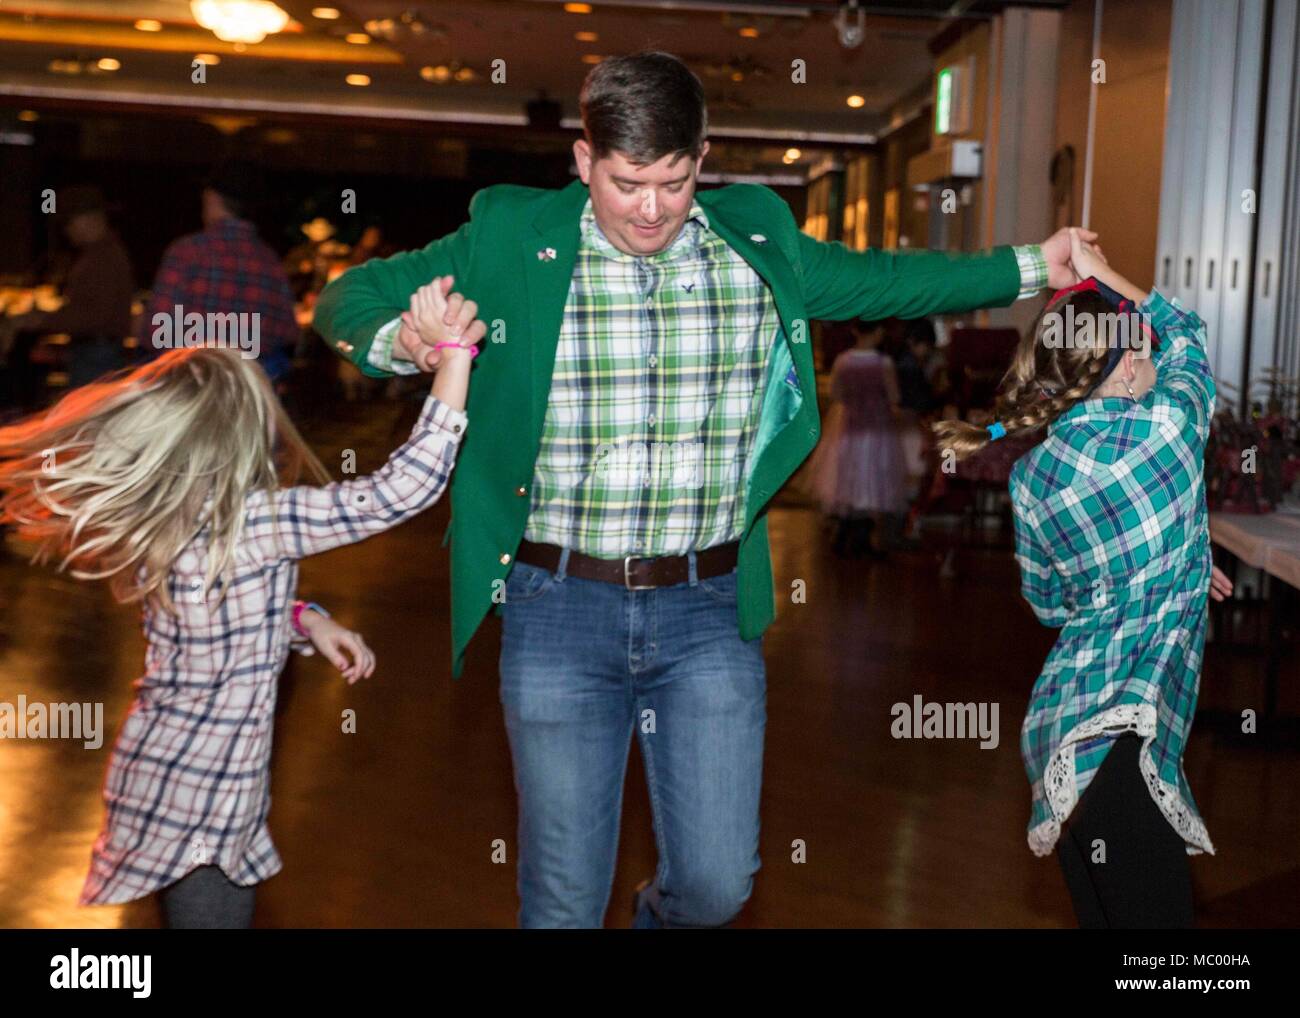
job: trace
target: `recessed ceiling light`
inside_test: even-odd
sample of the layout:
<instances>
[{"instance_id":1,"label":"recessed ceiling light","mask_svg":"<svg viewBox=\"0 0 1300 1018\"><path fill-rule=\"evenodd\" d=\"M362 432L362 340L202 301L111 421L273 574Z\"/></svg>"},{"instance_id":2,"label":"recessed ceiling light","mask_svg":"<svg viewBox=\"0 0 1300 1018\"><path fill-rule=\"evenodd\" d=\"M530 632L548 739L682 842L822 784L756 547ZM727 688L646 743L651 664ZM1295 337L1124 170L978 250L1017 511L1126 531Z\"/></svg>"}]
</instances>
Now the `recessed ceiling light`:
<instances>
[{"instance_id":1,"label":"recessed ceiling light","mask_svg":"<svg viewBox=\"0 0 1300 1018\"><path fill-rule=\"evenodd\" d=\"M758 38L759 32L757 28L751 27L744 27L739 30L739 36L746 38Z\"/></svg>"},{"instance_id":2,"label":"recessed ceiling light","mask_svg":"<svg viewBox=\"0 0 1300 1018\"><path fill-rule=\"evenodd\" d=\"M592 10L592 5L585 3L565 3L563 8L567 13L584 14L589 14Z\"/></svg>"},{"instance_id":3,"label":"recessed ceiling light","mask_svg":"<svg viewBox=\"0 0 1300 1018\"><path fill-rule=\"evenodd\" d=\"M581 42L594 42L598 41L598 35L596 32L588 31L580 31L575 33L574 39Z\"/></svg>"},{"instance_id":4,"label":"recessed ceiling light","mask_svg":"<svg viewBox=\"0 0 1300 1018\"><path fill-rule=\"evenodd\" d=\"M340 13L338 9L330 7L316 7L311 10L312 17L322 20L335 20L340 17Z\"/></svg>"},{"instance_id":5,"label":"recessed ceiling light","mask_svg":"<svg viewBox=\"0 0 1300 1018\"><path fill-rule=\"evenodd\" d=\"M860 95L854 94L847 97L846 101L849 106L853 108L861 108L865 103L865 99Z\"/></svg>"},{"instance_id":6,"label":"recessed ceiling light","mask_svg":"<svg viewBox=\"0 0 1300 1018\"><path fill-rule=\"evenodd\" d=\"M581 59L583 63L595 65L600 63L605 59L603 56L594 54L584 54Z\"/></svg>"},{"instance_id":7,"label":"recessed ceiling light","mask_svg":"<svg viewBox=\"0 0 1300 1018\"><path fill-rule=\"evenodd\" d=\"M434 82L444 82L450 79L451 75L450 69L444 65L437 66L426 66L421 68L420 75L424 80Z\"/></svg>"},{"instance_id":8,"label":"recessed ceiling light","mask_svg":"<svg viewBox=\"0 0 1300 1018\"><path fill-rule=\"evenodd\" d=\"M134 29L144 32L160 32L163 27L160 21L153 19L139 19L134 22Z\"/></svg>"},{"instance_id":9,"label":"recessed ceiling light","mask_svg":"<svg viewBox=\"0 0 1300 1018\"><path fill-rule=\"evenodd\" d=\"M347 75L345 79L346 83L353 86L362 87L370 85L371 81L370 76L363 74L355 73Z\"/></svg>"},{"instance_id":10,"label":"recessed ceiling light","mask_svg":"<svg viewBox=\"0 0 1300 1018\"><path fill-rule=\"evenodd\" d=\"M194 60L202 64L215 66L220 63L220 58L217 54L205 53L199 53L194 55Z\"/></svg>"},{"instance_id":11,"label":"recessed ceiling light","mask_svg":"<svg viewBox=\"0 0 1300 1018\"><path fill-rule=\"evenodd\" d=\"M785 162L792 162L801 158L802 154L801 150L798 148L792 147L787 149L783 157Z\"/></svg>"},{"instance_id":12,"label":"recessed ceiling light","mask_svg":"<svg viewBox=\"0 0 1300 1018\"><path fill-rule=\"evenodd\" d=\"M370 36L365 33L348 33L345 37L345 41L351 44L362 45L368 44L372 41Z\"/></svg>"},{"instance_id":13,"label":"recessed ceiling light","mask_svg":"<svg viewBox=\"0 0 1300 1018\"><path fill-rule=\"evenodd\" d=\"M37 112L32 110L22 110L18 115L18 119L21 121L30 123L38 120L39 116Z\"/></svg>"},{"instance_id":14,"label":"recessed ceiling light","mask_svg":"<svg viewBox=\"0 0 1300 1018\"><path fill-rule=\"evenodd\" d=\"M120 61L114 58L105 57L98 60L96 66L103 71L116 71L120 69L121 65Z\"/></svg>"}]
</instances>

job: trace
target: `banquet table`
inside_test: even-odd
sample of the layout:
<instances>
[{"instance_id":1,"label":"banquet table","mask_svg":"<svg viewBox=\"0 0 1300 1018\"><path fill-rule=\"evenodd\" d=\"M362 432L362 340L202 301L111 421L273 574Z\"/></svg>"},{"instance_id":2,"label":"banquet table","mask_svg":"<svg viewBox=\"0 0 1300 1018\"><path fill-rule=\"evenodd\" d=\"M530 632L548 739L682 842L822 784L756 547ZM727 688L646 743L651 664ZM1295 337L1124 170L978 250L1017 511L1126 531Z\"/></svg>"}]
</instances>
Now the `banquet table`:
<instances>
[{"instance_id":1,"label":"banquet table","mask_svg":"<svg viewBox=\"0 0 1300 1018\"><path fill-rule=\"evenodd\" d=\"M1271 717L1276 709L1278 679L1286 649L1282 638L1288 605L1294 604L1295 591L1300 589L1300 510L1285 508L1268 514L1210 513L1210 539L1241 562L1258 569L1280 582L1274 586L1269 599L1268 643L1265 672L1265 717Z\"/></svg>"}]
</instances>

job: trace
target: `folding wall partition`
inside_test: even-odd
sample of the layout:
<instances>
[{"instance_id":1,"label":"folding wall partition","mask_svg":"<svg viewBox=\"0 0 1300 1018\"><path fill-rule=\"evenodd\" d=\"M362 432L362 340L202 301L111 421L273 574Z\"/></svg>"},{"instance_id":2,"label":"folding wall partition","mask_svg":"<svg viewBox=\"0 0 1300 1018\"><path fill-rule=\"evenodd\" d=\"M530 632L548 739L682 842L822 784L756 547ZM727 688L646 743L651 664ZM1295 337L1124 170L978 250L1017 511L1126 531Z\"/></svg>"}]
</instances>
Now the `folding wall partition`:
<instances>
[{"instance_id":1,"label":"folding wall partition","mask_svg":"<svg viewBox=\"0 0 1300 1018\"><path fill-rule=\"evenodd\" d=\"M1264 368L1277 367L1290 376L1296 373L1300 236L1300 100L1297 94L1297 0L1174 0L1156 270L1157 287L1195 309L1207 324L1211 362L1221 387L1221 406L1230 399L1235 405L1249 383L1251 399L1263 399Z\"/></svg>"}]
</instances>

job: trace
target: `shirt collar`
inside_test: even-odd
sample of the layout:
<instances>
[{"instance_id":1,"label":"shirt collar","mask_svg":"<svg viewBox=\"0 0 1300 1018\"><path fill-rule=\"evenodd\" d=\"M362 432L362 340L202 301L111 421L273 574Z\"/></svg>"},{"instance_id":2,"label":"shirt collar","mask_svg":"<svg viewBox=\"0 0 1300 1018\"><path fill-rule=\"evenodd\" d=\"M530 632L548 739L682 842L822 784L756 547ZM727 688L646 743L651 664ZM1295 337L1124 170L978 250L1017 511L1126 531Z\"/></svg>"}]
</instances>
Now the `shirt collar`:
<instances>
[{"instance_id":1,"label":"shirt collar","mask_svg":"<svg viewBox=\"0 0 1300 1018\"><path fill-rule=\"evenodd\" d=\"M667 249L648 256L631 255L616 248L604 234L596 220L590 195L588 196L580 218L580 230L582 242L609 257L619 260L634 260L640 258L650 261L671 260L690 250L698 249L703 240L703 234L711 228L707 216L697 201L693 202L686 221L678 235Z\"/></svg>"},{"instance_id":2,"label":"shirt collar","mask_svg":"<svg viewBox=\"0 0 1300 1018\"><path fill-rule=\"evenodd\" d=\"M1129 410L1141 403L1125 397L1104 396L1088 398L1077 402L1052 421L1048 428L1048 433L1053 435L1066 427L1095 421L1107 423L1125 415Z\"/></svg>"}]
</instances>

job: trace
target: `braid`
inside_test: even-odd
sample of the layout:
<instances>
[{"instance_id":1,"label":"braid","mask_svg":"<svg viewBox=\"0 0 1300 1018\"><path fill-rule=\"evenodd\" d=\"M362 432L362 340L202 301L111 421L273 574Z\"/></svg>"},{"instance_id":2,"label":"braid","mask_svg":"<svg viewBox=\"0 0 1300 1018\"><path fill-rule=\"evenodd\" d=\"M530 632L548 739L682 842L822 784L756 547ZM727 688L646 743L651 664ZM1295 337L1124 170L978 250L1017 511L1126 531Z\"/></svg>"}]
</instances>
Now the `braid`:
<instances>
[{"instance_id":1,"label":"braid","mask_svg":"<svg viewBox=\"0 0 1300 1018\"><path fill-rule=\"evenodd\" d=\"M996 418L1008 435L1040 430L1090 394L1102 378L1107 363L1106 350L1101 346L1050 347L1040 341L1044 320L1049 313L1060 313L1069 303L1074 306L1076 316L1110 310L1099 295L1083 292L1046 306L1034 326L1022 340L1003 379L995 405ZM941 450L951 450L959 461L986 447L993 439L987 427L961 420L945 420L933 424L932 429Z\"/></svg>"}]
</instances>

